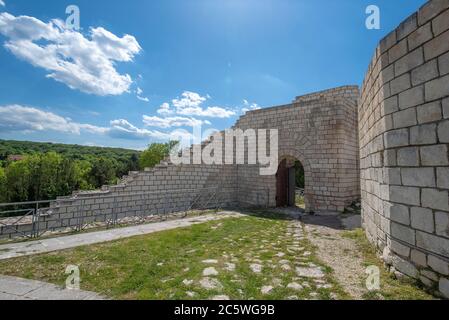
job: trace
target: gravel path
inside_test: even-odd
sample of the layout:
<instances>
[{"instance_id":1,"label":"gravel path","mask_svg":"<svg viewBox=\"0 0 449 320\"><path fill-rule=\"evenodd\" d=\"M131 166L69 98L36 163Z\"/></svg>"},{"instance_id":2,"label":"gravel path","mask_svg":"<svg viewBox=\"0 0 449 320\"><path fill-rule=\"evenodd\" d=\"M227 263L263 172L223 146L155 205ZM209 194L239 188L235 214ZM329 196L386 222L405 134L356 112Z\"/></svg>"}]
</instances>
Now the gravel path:
<instances>
[{"instance_id":1,"label":"gravel path","mask_svg":"<svg viewBox=\"0 0 449 320\"><path fill-rule=\"evenodd\" d=\"M365 269L363 265L364 260L361 253L360 253L354 240L342 237L341 235L346 229L344 221L340 216L305 216L302 219L305 224L307 235L312 244L317 247L317 257L324 263L332 268L334 272L333 276L350 296L355 299L362 299L363 294L368 291L363 285L363 280L365 276ZM357 224L352 224L351 227L357 227Z\"/></svg>"}]
</instances>

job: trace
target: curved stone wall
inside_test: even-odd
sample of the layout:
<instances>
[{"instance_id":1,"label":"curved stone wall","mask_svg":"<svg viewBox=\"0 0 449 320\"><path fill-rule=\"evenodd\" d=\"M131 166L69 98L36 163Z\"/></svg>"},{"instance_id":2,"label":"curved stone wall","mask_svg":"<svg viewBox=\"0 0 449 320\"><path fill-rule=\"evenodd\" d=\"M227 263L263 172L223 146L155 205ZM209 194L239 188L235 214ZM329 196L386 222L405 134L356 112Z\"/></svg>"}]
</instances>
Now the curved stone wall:
<instances>
[{"instance_id":1,"label":"curved stone wall","mask_svg":"<svg viewBox=\"0 0 449 320\"><path fill-rule=\"evenodd\" d=\"M449 0L431 0L381 41L375 52L362 87L359 105L359 128L362 210L363 222L368 237L383 253L383 259L397 271L420 280L427 286L438 286L441 293L449 298L449 93Z\"/></svg>"}]
</instances>

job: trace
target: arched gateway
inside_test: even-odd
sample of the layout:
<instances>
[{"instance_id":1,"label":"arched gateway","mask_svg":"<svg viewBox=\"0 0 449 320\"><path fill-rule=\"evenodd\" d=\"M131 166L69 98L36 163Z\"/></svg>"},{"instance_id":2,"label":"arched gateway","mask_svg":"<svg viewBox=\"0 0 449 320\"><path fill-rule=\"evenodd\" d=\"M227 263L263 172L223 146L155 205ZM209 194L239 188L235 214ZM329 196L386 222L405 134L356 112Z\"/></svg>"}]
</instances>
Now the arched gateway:
<instances>
[{"instance_id":1,"label":"arched gateway","mask_svg":"<svg viewBox=\"0 0 449 320\"><path fill-rule=\"evenodd\" d=\"M304 168L305 180L305 206L307 211L341 211L352 202L360 197L359 185L357 108L358 88L354 86L347 86L302 96L297 98L292 104L249 112L237 122L236 127L244 130L249 129L279 129L279 162L282 170L282 161L289 157L299 160ZM278 172L278 176L263 176L259 175L257 166L241 165L238 170L239 203L256 204L253 198L247 196L253 189L257 190L262 186L269 190L269 206L280 206L285 205L285 199L279 199L284 193L279 194L279 188L287 182L278 181L286 174L285 170Z\"/></svg>"}]
</instances>

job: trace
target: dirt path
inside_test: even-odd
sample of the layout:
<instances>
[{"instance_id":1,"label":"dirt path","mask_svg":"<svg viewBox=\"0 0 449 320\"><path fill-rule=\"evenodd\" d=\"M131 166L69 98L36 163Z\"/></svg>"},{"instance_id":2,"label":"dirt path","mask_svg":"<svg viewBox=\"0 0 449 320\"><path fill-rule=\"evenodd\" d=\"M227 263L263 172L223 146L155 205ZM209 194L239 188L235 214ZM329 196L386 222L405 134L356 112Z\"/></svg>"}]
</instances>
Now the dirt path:
<instances>
[{"instance_id":1,"label":"dirt path","mask_svg":"<svg viewBox=\"0 0 449 320\"><path fill-rule=\"evenodd\" d=\"M333 269L333 276L350 296L354 299L363 299L363 294L367 292L366 288L363 286L365 274L365 270L363 257L354 240L342 237L342 233L346 230L344 226L341 216L305 216L301 218L304 223L307 236L312 244L316 246L318 258L324 263ZM352 227L357 227L357 223L350 223Z\"/></svg>"}]
</instances>

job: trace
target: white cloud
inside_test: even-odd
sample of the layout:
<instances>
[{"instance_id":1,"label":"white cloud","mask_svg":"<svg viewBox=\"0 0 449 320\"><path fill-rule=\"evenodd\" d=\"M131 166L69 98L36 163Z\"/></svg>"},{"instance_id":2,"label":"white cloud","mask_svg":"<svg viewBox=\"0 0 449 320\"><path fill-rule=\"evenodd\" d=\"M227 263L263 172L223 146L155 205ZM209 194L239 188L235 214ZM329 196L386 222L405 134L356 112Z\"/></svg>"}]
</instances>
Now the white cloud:
<instances>
[{"instance_id":1,"label":"white cloud","mask_svg":"<svg viewBox=\"0 0 449 320\"><path fill-rule=\"evenodd\" d=\"M126 35L120 38L101 27L90 29L88 38L79 32L67 29L62 21L56 19L46 23L33 17L25 16L14 16L5 12L0 14L0 33L8 38L4 45L9 50L17 57L26 61L36 67L43 68L49 72L48 77L65 84L72 89L79 90L83 92L102 96L111 95L119 95L129 91L129 88L133 81L128 74L119 74L115 68L115 62L131 62L133 57L140 52L141 48L134 36Z\"/></svg>"},{"instance_id":2,"label":"white cloud","mask_svg":"<svg viewBox=\"0 0 449 320\"><path fill-rule=\"evenodd\" d=\"M68 118L62 117L53 113L30 107L18 105L10 105L6 106L0 106L0 131L22 131L26 132L33 131L54 131L66 133L80 134L81 129L94 133L105 132L104 128L94 126L86 124L80 124L72 121Z\"/></svg>"},{"instance_id":3,"label":"white cloud","mask_svg":"<svg viewBox=\"0 0 449 320\"><path fill-rule=\"evenodd\" d=\"M170 109L170 107L169 103L163 103L159 108L157 112L160 114L170 114L174 113L174 111Z\"/></svg>"},{"instance_id":4,"label":"white cloud","mask_svg":"<svg viewBox=\"0 0 449 320\"><path fill-rule=\"evenodd\" d=\"M208 125L212 124L207 120L203 121L198 119L193 118L181 117L172 117L162 118L155 116L151 116L143 115L143 122L145 126L152 127L164 128L179 127L184 127L182 126L192 127L199 126L203 124L208 124Z\"/></svg>"},{"instance_id":5,"label":"white cloud","mask_svg":"<svg viewBox=\"0 0 449 320\"><path fill-rule=\"evenodd\" d=\"M145 97L142 96L143 92L143 91L139 86L136 91L136 95L138 99L145 102L149 102L149 98Z\"/></svg>"},{"instance_id":6,"label":"white cloud","mask_svg":"<svg viewBox=\"0 0 449 320\"><path fill-rule=\"evenodd\" d=\"M216 118L228 118L237 114L232 110L216 106L203 108L202 104L207 101L211 97L208 95L204 97L194 92L186 91L182 93L181 98L177 98L172 100L172 107L167 103L165 103L159 108L158 113L161 114L171 114L175 113L179 115L190 116L194 116Z\"/></svg>"},{"instance_id":7,"label":"white cloud","mask_svg":"<svg viewBox=\"0 0 449 320\"><path fill-rule=\"evenodd\" d=\"M0 6L6 6L5 2L2 0L0 0Z\"/></svg>"},{"instance_id":8,"label":"white cloud","mask_svg":"<svg viewBox=\"0 0 449 320\"><path fill-rule=\"evenodd\" d=\"M137 96L138 99L145 102L149 102L150 101L149 98L145 97Z\"/></svg>"},{"instance_id":9,"label":"white cloud","mask_svg":"<svg viewBox=\"0 0 449 320\"><path fill-rule=\"evenodd\" d=\"M125 119L112 120L109 127L104 127L88 124L78 123L73 121L69 118L65 118L51 112L41 110L36 108L18 105L9 105L7 106L0 106L0 132L23 132L25 133L47 131L53 131L68 134L74 134L79 135L83 132L109 136L113 138L128 139L152 139L162 140L177 139L183 137L191 138L191 134L183 130L175 130L171 132L164 132L139 128L133 125Z\"/></svg>"},{"instance_id":10,"label":"white cloud","mask_svg":"<svg viewBox=\"0 0 449 320\"><path fill-rule=\"evenodd\" d=\"M243 103L242 114L245 114L247 112L261 109L261 107L256 103L250 103L246 100L244 98Z\"/></svg>"}]
</instances>

